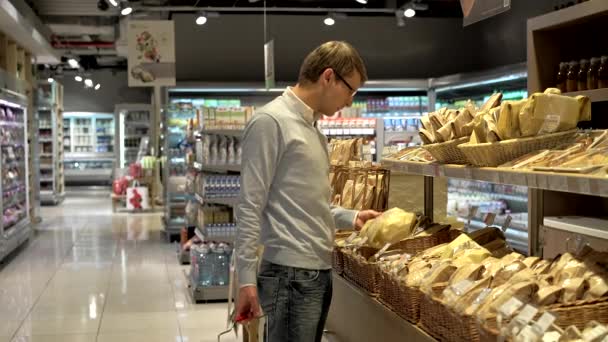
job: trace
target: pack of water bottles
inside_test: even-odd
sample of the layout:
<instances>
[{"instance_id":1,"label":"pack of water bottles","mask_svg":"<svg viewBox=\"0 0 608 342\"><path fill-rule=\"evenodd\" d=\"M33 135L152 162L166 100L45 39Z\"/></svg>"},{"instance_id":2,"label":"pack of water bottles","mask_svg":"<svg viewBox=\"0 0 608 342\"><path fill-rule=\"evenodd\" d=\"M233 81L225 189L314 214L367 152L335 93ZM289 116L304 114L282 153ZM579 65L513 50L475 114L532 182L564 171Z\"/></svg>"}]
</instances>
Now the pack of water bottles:
<instances>
[{"instance_id":1,"label":"pack of water bottles","mask_svg":"<svg viewBox=\"0 0 608 342\"><path fill-rule=\"evenodd\" d=\"M232 248L230 244L222 242L204 242L201 244L192 246L190 250L191 262L191 280L193 285L198 287L227 286L229 283L230 266L230 261L232 253Z\"/></svg>"},{"instance_id":2,"label":"pack of water bottles","mask_svg":"<svg viewBox=\"0 0 608 342\"><path fill-rule=\"evenodd\" d=\"M211 175L209 176L205 176L204 180L203 189L206 198L225 198L238 196L240 191L240 175Z\"/></svg>"}]
</instances>

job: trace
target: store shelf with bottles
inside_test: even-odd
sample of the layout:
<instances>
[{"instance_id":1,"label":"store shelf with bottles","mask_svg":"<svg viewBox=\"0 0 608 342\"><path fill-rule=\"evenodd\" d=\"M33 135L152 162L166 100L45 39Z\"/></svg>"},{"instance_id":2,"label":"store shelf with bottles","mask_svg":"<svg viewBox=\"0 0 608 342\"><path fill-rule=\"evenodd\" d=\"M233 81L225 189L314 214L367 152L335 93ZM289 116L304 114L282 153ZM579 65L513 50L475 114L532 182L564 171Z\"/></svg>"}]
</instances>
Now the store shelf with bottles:
<instances>
[{"instance_id":1,"label":"store shelf with bottles","mask_svg":"<svg viewBox=\"0 0 608 342\"><path fill-rule=\"evenodd\" d=\"M26 139L26 98L0 89L0 122L1 150L0 169L2 196L2 221L0 227L0 245L0 261L2 260L29 237L31 233L29 217L28 198L30 196L27 184L31 181L27 166L28 160L26 156L28 147Z\"/></svg>"}]
</instances>

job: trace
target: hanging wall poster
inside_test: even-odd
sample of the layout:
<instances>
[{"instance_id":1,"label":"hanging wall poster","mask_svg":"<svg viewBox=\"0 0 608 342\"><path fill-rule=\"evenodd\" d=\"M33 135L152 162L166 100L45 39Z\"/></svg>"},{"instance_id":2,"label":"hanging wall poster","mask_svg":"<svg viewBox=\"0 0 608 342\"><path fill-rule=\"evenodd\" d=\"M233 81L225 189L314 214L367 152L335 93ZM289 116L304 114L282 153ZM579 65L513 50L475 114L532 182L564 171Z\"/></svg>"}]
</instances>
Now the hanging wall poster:
<instances>
[{"instance_id":1,"label":"hanging wall poster","mask_svg":"<svg viewBox=\"0 0 608 342\"><path fill-rule=\"evenodd\" d=\"M169 86L174 86L176 82L175 69L175 43L174 22L166 20L156 21L141 21L130 21L128 24L128 67L129 87L136 87Z\"/></svg>"}]
</instances>

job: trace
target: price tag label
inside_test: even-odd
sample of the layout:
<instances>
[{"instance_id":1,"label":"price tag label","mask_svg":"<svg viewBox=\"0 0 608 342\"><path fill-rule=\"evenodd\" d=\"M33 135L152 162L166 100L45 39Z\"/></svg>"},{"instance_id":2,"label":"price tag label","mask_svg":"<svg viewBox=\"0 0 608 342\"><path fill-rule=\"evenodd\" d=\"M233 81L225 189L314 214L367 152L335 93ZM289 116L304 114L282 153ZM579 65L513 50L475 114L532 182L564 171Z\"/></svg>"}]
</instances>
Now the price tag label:
<instances>
[{"instance_id":1,"label":"price tag label","mask_svg":"<svg viewBox=\"0 0 608 342\"><path fill-rule=\"evenodd\" d=\"M515 320L521 322L525 325L527 325L535 316L538 312L538 308L535 307L531 305L526 305L522 310L516 317Z\"/></svg>"},{"instance_id":2,"label":"price tag label","mask_svg":"<svg viewBox=\"0 0 608 342\"><path fill-rule=\"evenodd\" d=\"M512 221L512 217L509 215L506 216L505 221L502 226L502 231L505 232L508 230Z\"/></svg>"},{"instance_id":3,"label":"price tag label","mask_svg":"<svg viewBox=\"0 0 608 342\"><path fill-rule=\"evenodd\" d=\"M494 213L487 213L485 219L484 218L484 222L487 226L491 226L494 222L496 217L496 214Z\"/></svg>"},{"instance_id":4,"label":"price tag label","mask_svg":"<svg viewBox=\"0 0 608 342\"><path fill-rule=\"evenodd\" d=\"M374 259L378 260L378 257L385 252L386 252L391 245L391 243L387 243L374 255Z\"/></svg>"},{"instance_id":5,"label":"price tag label","mask_svg":"<svg viewBox=\"0 0 608 342\"><path fill-rule=\"evenodd\" d=\"M453 291L456 295L460 296L471 288L474 284L474 282L470 280L466 279L465 279L453 285L452 288Z\"/></svg>"},{"instance_id":6,"label":"price tag label","mask_svg":"<svg viewBox=\"0 0 608 342\"><path fill-rule=\"evenodd\" d=\"M538 135L539 135L556 132L559 125L561 121L561 116L559 115L546 115L543 123L540 129L539 130Z\"/></svg>"},{"instance_id":7,"label":"price tag label","mask_svg":"<svg viewBox=\"0 0 608 342\"><path fill-rule=\"evenodd\" d=\"M353 232L346 240L347 245L348 244L352 243L352 241L356 238L358 234L357 232Z\"/></svg>"},{"instance_id":8,"label":"price tag label","mask_svg":"<svg viewBox=\"0 0 608 342\"><path fill-rule=\"evenodd\" d=\"M554 315L548 312L545 312L537 321L534 326L541 334L544 334L554 322L556 318Z\"/></svg>"},{"instance_id":9,"label":"price tag label","mask_svg":"<svg viewBox=\"0 0 608 342\"><path fill-rule=\"evenodd\" d=\"M510 317L520 308L525 304L520 301L520 300L514 297L513 297L500 307L499 311L502 315L506 317Z\"/></svg>"}]
</instances>

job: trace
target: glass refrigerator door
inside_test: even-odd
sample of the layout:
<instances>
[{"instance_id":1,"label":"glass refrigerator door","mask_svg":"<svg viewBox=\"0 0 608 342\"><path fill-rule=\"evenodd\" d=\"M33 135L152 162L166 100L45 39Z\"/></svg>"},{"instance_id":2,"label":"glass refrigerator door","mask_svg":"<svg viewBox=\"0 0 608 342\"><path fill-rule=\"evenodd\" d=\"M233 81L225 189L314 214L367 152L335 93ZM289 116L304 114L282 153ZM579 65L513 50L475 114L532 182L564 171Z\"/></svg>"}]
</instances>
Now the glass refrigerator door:
<instances>
[{"instance_id":1,"label":"glass refrigerator door","mask_svg":"<svg viewBox=\"0 0 608 342\"><path fill-rule=\"evenodd\" d=\"M2 160L1 165L2 187L2 210L3 214L2 221L3 232L5 237L13 235L22 222L27 219L28 214L27 181L27 147L25 133L25 113L22 108L14 106L0 104L0 132Z\"/></svg>"},{"instance_id":2,"label":"glass refrigerator door","mask_svg":"<svg viewBox=\"0 0 608 342\"><path fill-rule=\"evenodd\" d=\"M95 118L96 151L94 152L103 153L110 153L114 152L114 118Z\"/></svg>"}]
</instances>

